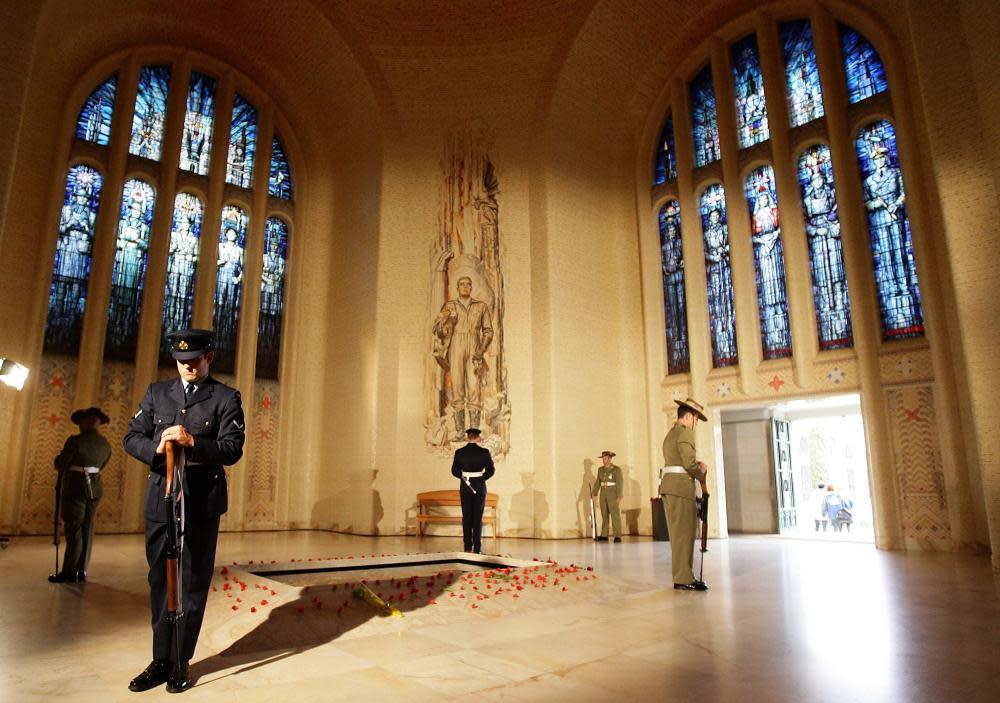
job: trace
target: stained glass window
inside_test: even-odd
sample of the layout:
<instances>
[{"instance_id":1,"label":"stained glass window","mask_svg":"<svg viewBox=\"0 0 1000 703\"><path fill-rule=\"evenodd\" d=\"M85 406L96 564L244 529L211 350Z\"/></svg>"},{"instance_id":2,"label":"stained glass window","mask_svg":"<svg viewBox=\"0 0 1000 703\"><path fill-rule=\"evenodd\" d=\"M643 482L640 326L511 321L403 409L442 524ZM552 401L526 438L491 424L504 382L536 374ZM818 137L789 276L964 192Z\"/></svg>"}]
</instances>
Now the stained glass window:
<instances>
[{"instance_id":1,"label":"stained glass window","mask_svg":"<svg viewBox=\"0 0 1000 703\"><path fill-rule=\"evenodd\" d=\"M218 253L213 322L216 345L216 354L213 368L222 373L232 373L234 368L244 267L244 257L248 219L246 213L238 206L228 205L223 208Z\"/></svg>"},{"instance_id":2,"label":"stained glass window","mask_svg":"<svg viewBox=\"0 0 1000 703\"><path fill-rule=\"evenodd\" d=\"M912 245L912 235L906 210L904 187L899 165L894 129L891 123L883 120L871 124L859 130L856 140L856 149L863 181L863 195L867 212L877 291L879 296L883 338L887 340L924 335L924 329L920 296Z\"/></svg>"},{"instance_id":3,"label":"stained glass window","mask_svg":"<svg viewBox=\"0 0 1000 703\"><path fill-rule=\"evenodd\" d=\"M769 136L769 130L762 72L759 54L755 35L750 35L732 46L731 53L736 105L736 117L740 147L745 148L767 140Z\"/></svg>"},{"instance_id":4,"label":"stained glass window","mask_svg":"<svg viewBox=\"0 0 1000 703\"><path fill-rule=\"evenodd\" d=\"M141 69L133 119L129 153L153 160L160 160L171 68L165 66L146 66Z\"/></svg>"},{"instance_id":5,"label":"stained glass window","mask_svg":"<svg viewBox=\"0 0 1000 703\"><path fill-rule=\"evenodd\" d=\"M92 142L105 147L109 144L116 90L117 76L112 76L94 90L85 102L78 116L75 136L80 139Z\"/></svg>"},{"instance_id":6,"label":"stained glass window","mask_svg":"<svg viewBox=\"0 0 1000 703\"><path fill-rule=\"evenodd\" d=\"M261 293L256 366L256 376L263 378L277 378L284 308L285 279L287 270L289 226L281 219L273 217L266 220L265 231L265 249L261 279Z\"/></svg>"},{"instance_id":7,"label":"stained glass window","mask_svg":"<svg viewBox=\"0 0 1000 703\"><path fill-rule=\"evenodd\" d=\"M796 127L824 116L824 107L811 26L807 20L800 20L781 24L780 30L785 68L786 86L791 127Z\"/></svg>"},{"instance_id":8,"label":"stained glass window","mask_svg":"<svg viewBox=\"0 0 1000 703\"><path fill-rule=\"evenodd\" d=\"M190 327L195 278L199 255L199 246L204 210L202 202L195 196L189 193L179 193L175 201L167 264L160 353L161 364L172 365L166 335L173 331Z\"/></svg>"},{"instance_id":9,"label":"stained glass window","mask_svg":"<svg viewBox=\"0 0 1000 703\"><path fill-rule=\"evenodd\" d=\"M707 65L689 85L692 115L693 135L695 158L695 166L700 167L718 160L721 156L717 118L717 108L712 79L711 66Z\"/></svg>"},{"instance_id":10,"label":"stained glass window","mask_svg":"<svg viewBox=\"0 0 1000 703\"><path fill-rule=\"evenodd\" d=\"M677 177L677 172L674 142L674 132L672 115L668 115L664 124L657 153L654 177L654 185L658 185Z\"/></svg>"},{"instance_id":11,"label":"stained glass window","mask_svg":"<svg viewBox=\"0 0 1000 703\"><path fill-rule=\"evenodd\" d=\"M882 61L873 46L858 32L841 24L839 27L849 103L854 104L888 89L888 83Z\"/></svg>"},{"instance_id":12,"label":"stained glass window","mask_svg":"<svg viewBox=\"0 0 1000 703\"><path fill-rule=\"evenodd\" d=\"M209 163L213 125L216 84L215 79L193 71L189 86L179 164L181 168L200 175L207 175Z\"/></svg>"},{"instance_id":13,"label":"stained glass window","mask_svg":"<svg viewBox=\"0 0 1000 703\"><path fill-rule=\"evenodd\" d=\"M87 165L75 165L69 169L59 225L59 235L56 247L45 332L44 348L46 352L74 355L78 352L92 256L92 246L103 180L100 173Z\"/></svg>"},{"instance_id":14,"label":"stained glass window","mask_svg":"<svg viewBox=\"0 0 1000 703\"><path fill-rule=\"evenodd\" d=\"M279 139L275 137L272 143L272 151L270 165L268 191L270 196L286 200L291 200L293 196L293 183L288 161Z\"/></svg>"},{"instance_id":15,"label":"stained glass window","mask_svg":"<svg viewBox=\"0 0 1000 703\"><path fill-rule=\"evenodd\" d=\"M665 204L659 211L659 227L661 247L661 263L662 269L668 352L668 373L681 373L689 371L689 358L685 292L684 267L681 234L680 205L676 199Z\"/></svg>"},{"instance_id":16,"label":"stained glass window","mask_svg":"<svg viewBox=\"0 0 1000 703\"><path fill-rule=\"evenodd\" d=\"M842 250L841 227L834 187L833 172L829 147L821 144L806 149L798 160L798 174L809 252L814 301L820 350L847 348L853 346L849 296Z\"/></svg>"},{"instance_id":17,"label":"stained glass window","mask_svg":"<svg viewBox=\"0 0 1000 703\"><path fill-rule=\"evenodd\" d=\"M105 358L126 361L134 360L139 319L141 309L151 227L155 202L155 194L153 188L143 180L133 179L126 182L124 186L113 268L105 346Z\"/></svg>"},{"instance_id":18,"label":"stained glass window","mask_svg":"<svg viewBox=\"0 0 1000 703\"><path fill-rule=\"evenodd\" d=\"M245 188L250 188L253 180L254 157L256 146L257 114L256 109L237 92L234 98L227 165L226 182Z\"/></svg>"},{"instance_id":19,"label":"stained glass window","mask_svg":"<svg viewBox=\"0 0 1000 703\"><path fill-rule=\"evenodd\" d=\"M744 181L744 192L749 209L755 268L755 275L763 354L765 360L792 356L792 351L788 312L781 228L772 166L766 165L753 170Z\"/></svg>"},{"instance_id":20,"label":"stained glass window","mask_svg":"<svg viewBox=\"0 0 1000 703\"><path fill-rule=\"evenodd\" d=\"M722 184L713 184L704 190L699 202L699 207L704 237L710 330L712 340L713 366L717 368L738 364L736 336L736 322L733 295L729 240L724 191Z\"/></svg>"}]
</instances>

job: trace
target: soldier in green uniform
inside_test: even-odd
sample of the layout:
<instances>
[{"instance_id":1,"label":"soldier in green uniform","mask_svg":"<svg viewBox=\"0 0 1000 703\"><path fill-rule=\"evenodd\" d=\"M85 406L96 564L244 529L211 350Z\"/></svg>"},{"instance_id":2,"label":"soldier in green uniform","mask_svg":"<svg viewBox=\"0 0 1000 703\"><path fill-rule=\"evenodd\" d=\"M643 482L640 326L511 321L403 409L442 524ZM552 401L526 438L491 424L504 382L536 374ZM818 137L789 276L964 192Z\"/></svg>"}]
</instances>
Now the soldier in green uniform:
<instances>
[{"instance_id":1,"label":"soldier in green uniform","mask_svg":"<svg viewBox=\"0 0 1000 703\"><path fill-rule=\"evenodd\" d=\"M55 468L62 473L62 487L60 509L63 519L66 544L62 569L48 578L50 582L57 583L85 581L94 535L94 520L98 504L103 494L100 476L100 471L107 463L111 455L111 446L98 430L98 425L109 423L109 417L96 407L75 411L71 416L71 420L80 427L80 432L67 439L61 452L54 460Z\"/></svg>"},{"instance_id":2,"label":"soldier in green uniform","mask_svg":"<svg viewBox=\"0 0 1000 703\"><path fill-rule=\"evenodd\" d=\"M697 526L696 481L706 475L707 466L696 458L694 429L699 419L707 422L703 406L689 397L686 401L675 400L678 406L677 420L666 436L663 443L664 467L659 491L664 498L672 557L672 569L674 588L680 590L705 591L709 588L704 582L695 579L693 573L693 548Z\"/></svg>"},{"instance_id":3,"label":"soldier in green uniform","mask_svg":"<svg viewBox=\"0 0 1000 703\"><path fill-rule=\"evenodd\" d=\"M609 451L603 451L601 455L603 465L599 468L596 481L592 490L592 496L599 495L599 502L602 518L601 535L595 538L596 541L608 541L608 523L609 513L612 522L615 536L614 542L621 543L621 527L620 504L622 497L623 483L622 470L611 462L616 453Z\"/></svg>"}]
</instances>

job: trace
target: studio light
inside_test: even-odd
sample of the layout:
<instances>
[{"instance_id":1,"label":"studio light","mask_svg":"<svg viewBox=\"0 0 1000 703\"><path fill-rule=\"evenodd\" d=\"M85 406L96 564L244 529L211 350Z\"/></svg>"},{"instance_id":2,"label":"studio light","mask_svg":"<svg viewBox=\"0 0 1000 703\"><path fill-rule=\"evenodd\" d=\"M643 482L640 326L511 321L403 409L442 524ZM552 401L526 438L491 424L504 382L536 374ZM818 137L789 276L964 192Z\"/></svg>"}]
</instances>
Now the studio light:
<instances>
[{"instance_id":1,"label":"studio light","mask_svg":"<svg viewBox=\"0 0 1000 703\"><path fill-rule=\"evenodd\" d=\"M10 359L0 357L0 382L1 382L18 390L22 389L29 372L28 368Z\"/></svg>"}]
</instances>

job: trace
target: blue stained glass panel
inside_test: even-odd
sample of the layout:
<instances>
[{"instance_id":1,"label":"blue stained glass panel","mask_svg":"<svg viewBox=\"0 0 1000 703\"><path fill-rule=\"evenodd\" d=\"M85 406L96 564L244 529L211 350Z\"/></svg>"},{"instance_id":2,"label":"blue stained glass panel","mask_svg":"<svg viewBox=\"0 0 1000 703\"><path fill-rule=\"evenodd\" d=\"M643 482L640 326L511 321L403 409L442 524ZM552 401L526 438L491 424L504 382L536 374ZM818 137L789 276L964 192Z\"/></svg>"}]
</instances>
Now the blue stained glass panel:
<instances>
[{"instance_id":1,"label":"blue stained glass panel","mask_svg":"<svg viewBox=\"0 0 1000 703\"><path fill-rule=\"evenodd\" d=\"M139 179L131 179L124 184L112 277L105 345L105 358L123 361L134 361L139 320L142 303L148 251L155 201L155 192L149 184Z\"/></svg>"},{"instance_id":2,"label":"blue stained glass panel","mask_svg":"<svg viewBox=\"0 0 1000 703\"><path fill-rule=\"evenodd\" d=\"M676 199L665 204L659 211L659 228L661 247L661 263L662 269L668 353L668 373L685 373L690 369L686 309L684 267L681 234L680 204Z\"/></svg>"},{"instance_id":3,"label":"blue stained glass panel","mask_svg":"<svg viewBox=\"0 0 1000 703\"><path fill-rule=\"evenodd\" d=\"M700 167L718 160L721 156L717 115L717 108L712 79L711 66L707 65L694 79L689 86L692 115L695 167Z\"/></svg>"},{"instance_id":4,"label":"blue stained glass panel","mask_svg":"<svg viewBox=\"0 0 1000 703\"><path fill-rule=\"evenodd\" d=\"M288 225L281 219L273 217L268 219L265 224L265 250L261 278L261 293L256 366L256 376L262 378L277 378L281 340L288 256L289 236Z\"/></svg>"},{"instance_id":5,"label":"blue stained glass panel","mask_svg":"<svg viewBox=\"0 0 1000 703\"><path fill-rule=\"evenodd\" d=\"M173 365L166 336L169 332L190 328L195 279L199 255L199 247L204 211L202 201L192 194L183 192L176 195L168 255L160 348L160 364L168 366Z\"/></svg>"},{"instance_id":6,"label":"blue stained glass panel","mask_svg":"<svg viewBox=\"0 0 1000 703\"><path fill-rule=\"evenodd\" d=\"M780 31L785 68L786 86L791 127L796 127L822 117L825 113L811 26L807 20L801 20L781 24Z\"/></svg>"},{"instance_id":7,"label":"blue stained glass panel","mask_svg":"<svg viewBox=\"0 0 1000 703\"><path fill-rule=\"evenodd\" d=\"M699 208L704 237L710 330L712 340L713 366L717 368L738 364L735 309L733 296L729 238L726 212L724 188L721 184L713 184L704 190L699 202Z\"/></svg>"},{"instance_id":8,"label":"blue stained glass panel","mask_svg":"<svg viewBox=\"0 0 1000 703\"><path fill-rule=\"evenodd\" d=\"M78 116L75 136L80 139L92 142L105 147L109 144L116 90L117 76L112 76L94 90L85 102Z\"/></svg>"},{"instance_id":9,"label":"blue stained glass panel","mask_svg":"<svg viewBox=\"0 0 1000 703\"><path fill-rule=\"evenodd\" d=\"M129 153L153 160L160 160L170 78L170 68L166 66L146 66L141 69L133 119Z\"/></svg>"},{"instance_id":10,"label":"blue stained glass panel","mask_svg":"<svg viewBox=\"0 0 1000 703\"><path fill-rule=\"evenodd\" d=\"M924 335L921 301L912 244L912 235L906 209L904 187L899 164L894 129L891 123L883 120L871 124L859 130L856 140L856 148L863 184L863 195L867 213L877 290L879 298L883 337L887 340Z\"/></svg>"},{"instance_id":11,"label":"blue stained glass panel","mask_svg":"<svg viewBox=\"0 0 1000 703\"><path fill-rule=\"evenodd\" d=\"M815 312L820 351L853 347L853 338L848 289L842 250L841 229L835 191L830 151L826 145L821 144L809 148L803 152L798 161L798 174L809 253Z\"/></svg>"},{"instance_id":12,"label":"blue stained glass panel","mask_svg":"<svg viewBox=\"0 0 1000 703\"><path fill-rule=\"evenodd\" d=\"M766 165L753 170L747 177L744 184L744 193L749 209L755 268L755 275L763 355L764 360L788 357L792 355L792 347L789 322L780 219L772 166Z\"/></svg>"},{"instance_id":13,"label":"blue stained glass panel","mask_svg":"<svg viewBox=\"0 0 1000 703\"><path fill-rule=\"evenodd\" d=\"M674 131L672 115L668 115L664 123L656 158L656 163L654 177L654 185L658 185L677 177L676 155L674 144Z\"/></svg>"},{"instance_id":14,"label":"blue stained glass panel","mask_svg":"<svg viewBox=\"0 0 1000 703\"><path fill-rule=\"evenodd\" d=\"M53 266L44 342L44 351L53 353L74 355L78 353L92 257L92 247L103 180L101 174L90 166L76 165L69 168L59 226L59 232Z\"/></svg>"},{"instance_id":15,"label":"blue stained glass panel","mask_svg":"<svg viewBox=\"0 0 1000 703\"><path fill-rule=\"evenodd\" d=\"M237 92L234 99L227 164L226 182L245 188L250 188L253 180L254 158L256 148L257 110Z\"/></svg>"},{"instance_id":16,"label":"blue stained glass panel","mask_svg":"<svg viewBox=\"0 0 1000 703\"><path fill-rule=\"evenodd\" d=\"M732 46L732 67L735 92L737 127L740 147L745 148L767 140L769 136L769 130L762 72L759 54L755 35L750 35Z\"/></svg>"},{"instance_id":17,"label":"blue stained glass panel","mask_svg":"<svg viewBox=\"0 0 1000 703\"><path fill-rule=\"evenodd\" d=\"M222 373L232 373L235 367L235 358L244 267L244 259L248 219L246 213L238 206L228 205L223 208L218 251L213 321L215 335L216 353L213 368Z\"/></svg>"},{"instance_id":18,"label":"blue stained glass panel","mask_svg":"<svg viewBox=\"0 0 1000 703\"><path fill-rule=\"evenodd\" d=\"M272 150L269 176L268 195L290 201L293 197L293 185L291 172L287 158L279 139L275 137L272 143Z\"/></svg>"},{"instance_id":19,"label":"blue stained glass panel","mask_svg":"<svg viewBox=\"0 0 1000 703\"><path fill-rule=\"evenodd\" d=\"M189 86L179 164L182 169L201 175L207 175L208 171L214 118L214 109L216 86L215 79L196 72L192 72Z\"/></svg>"},{"instance_id":20,"label":"blue stained glass panel","mask_svg":"<svg viewBox=\"0 0 1000 703\"><path fill-rule=\"evenodd\" d=\"M853 104L888 90L888 83L882 61L873 46L859 32L841 24L839 27L849 103Z\"/></svg>"}]
</instances>

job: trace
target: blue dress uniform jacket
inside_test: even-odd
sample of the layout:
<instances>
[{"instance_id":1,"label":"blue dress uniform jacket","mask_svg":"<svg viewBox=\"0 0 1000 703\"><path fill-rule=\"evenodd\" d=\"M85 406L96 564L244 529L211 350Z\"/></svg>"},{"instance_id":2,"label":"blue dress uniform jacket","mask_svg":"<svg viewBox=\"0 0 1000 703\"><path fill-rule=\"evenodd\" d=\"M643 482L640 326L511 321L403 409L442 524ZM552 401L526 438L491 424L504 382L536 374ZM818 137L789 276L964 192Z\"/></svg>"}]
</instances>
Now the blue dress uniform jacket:
<instances>
[{"instance_id":1,"label":"blue dress uniform jacket","mask_svg":"<svg viewBox=\"0 0 1000 703\"><path fill-rule=\"evenodd\" d=\"M241 458L245 439L243 411L240 392L208 376L197 383L190 397L185 397L182 379L151 384L141 402L139 410L130 422L124 441L125 451L149 466L144 508L146 547L151 597L154 660L174 659L173 627L166 618L166 530L168 517L164 501L165 455L155 454L161 435L169 426L183 425L194 438L194 447L185 448L184 499L185 526L182 571L184 617L182 621L181 658L186 663L193 656L213 575L219 522L228 507L228 493L224 466L236 463Z\"/></svg>"},{"instance_id":2,"label":"blue dress uniform jacket","mask_svg":"<svg viewBox=\"0 0 1000 703\"><path fill-rule=\"evenodd\" d=\"M452 474L461 480L460 487L460 495L463 517L463 534L464 550L477 553L481 552L482 519L487 494L486 481L494 475L495 469L490 452L485 448L470 442L456 451L452 467ZM482 477L470 477L467 484L463 477L463 473L477 473L483 471Z\"/></svg>"}]
</instances>

